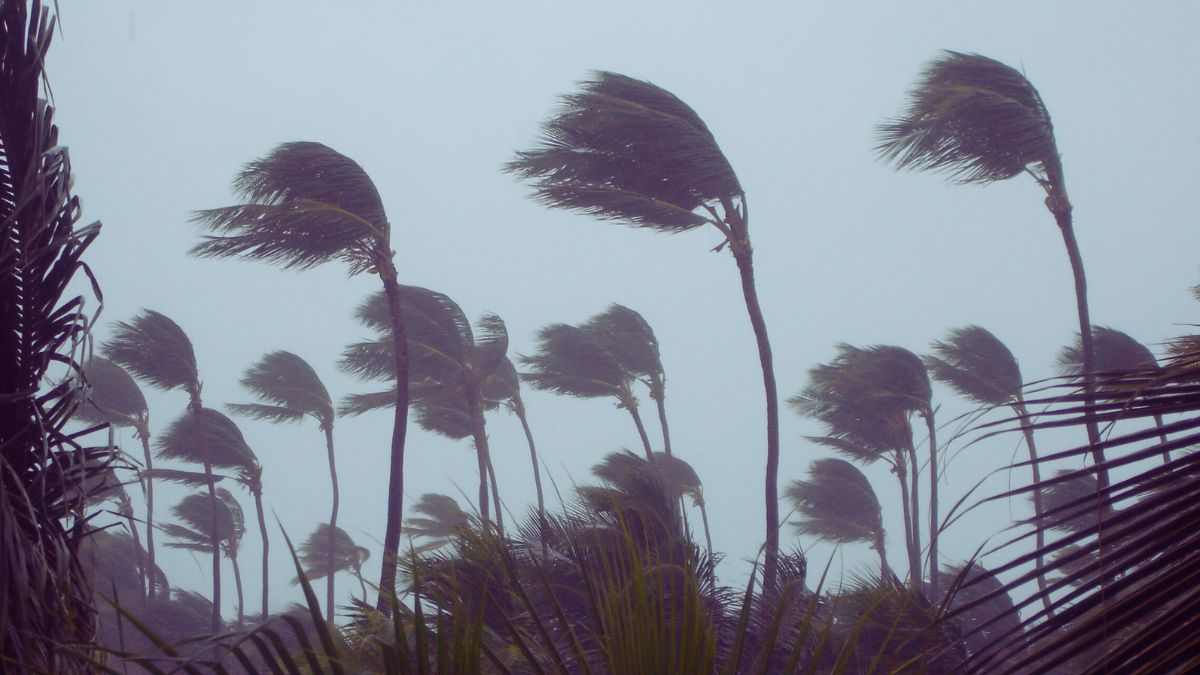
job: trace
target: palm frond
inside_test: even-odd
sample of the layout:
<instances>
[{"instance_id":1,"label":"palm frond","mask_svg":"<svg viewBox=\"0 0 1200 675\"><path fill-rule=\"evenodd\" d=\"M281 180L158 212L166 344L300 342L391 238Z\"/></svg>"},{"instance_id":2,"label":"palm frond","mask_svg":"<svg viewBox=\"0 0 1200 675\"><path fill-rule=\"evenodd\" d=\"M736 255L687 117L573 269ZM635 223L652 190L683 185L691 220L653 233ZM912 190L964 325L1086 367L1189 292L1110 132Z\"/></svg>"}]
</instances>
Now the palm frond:
<instances>
[{"instance_id":1,"label":"palm frond","mask_svg":"<svg viewBox=\"0 0 1200 675\"><path fill-rule=\"evenodd\" d=\"M625 306L615 303L603 312L591 318L580 327L588 332L610 352L627 372L640 377L661 378L663 369L659 352L659 345L652 329L641 314Z\"/></svg>"},{"instance_id":2,"label":"palm frond","mask_svg":"<svg viewBox=\"0 0 1200 675\"><path fill-rule=\"evenodd\" d=\"M622 397L627 389L627 375L613 355L583 329L566 324L552 324L538 331L538 351L534 356L520 356L518 360L532 371L520 375L535 388L582 398L609 396Z\"/></svg>"},{"instance_id":3,"label":"palm frond","mask_svg":"<svg viewBox=\"0 0 1200 675\"><path fill-rule=\"evenodd\" d=\"M323 522L318 524L316 530L310 534L298 549L299 558L305 574L309 579L316 579L328 576L330 564L330 525ZM333 552L332 550L333 572L358 569L370 556L369 550L356 544L347 532L338 526L333 533ZM299 580L294 580L293 584L298 584Z\"/></svg>"},{"instance_id":4,"label":"palm frond","mask_svg":"<svg viewBox=\"0 0 1200 675\"><path fill-rule=\"evenodd\" d=\"M1095 370L1102 376L1111 379L1112 374L1140 371L1157 371L1159 367L1157 360L1150 349L1124 332L1109 327L1092 325ZM1082 371L1082 353L1079 336L1076 334L1075 342L1063 348L1057 360L1060 373L1065 376L1078 376Z\"/></svg>"},{"instance_id":5,"label":"palm frond","mask_svg":"<svg viewBox=\"0 0 1200 675\"><path fill-rule=\"evenodd\" d=\"M153 310L144 310L128 322L119 322L110 339L103 344L102 353L109 359L152 386L165 390L180 389L189 391L198 386L199 379L195 356L191 341L179 325L164 315Z\"/></svg>"},{"instance_id":6,"label":"palm frond","mask_svg":"<svg viewBox=\"0 0 1200 675\"><path fill-rule=\"evenodd\" d=\"M261 403L245 404L232 404L227 407L234 412L257 419L281 422L301 421L306 415L315 418L323 425L331 425L334 417L333 403L326 388L315 371L304 359L293 353L280 350L267 354L247 370L240 381L242 385L253 392L259 399Z\"/></svg>"},{"instance_id":7,"label":"palm frond","mask_svg":"<svg viewBox=\"0 0 1200 675\"><path fill-rule=\"evenodd\" d=\"M797 532L840 543L860 542L874 544L882 539L883 526L878 498L866 477L853 465L841 459L828 458L812 461L808 479L793 481L784 494L795 506L800 519L794 522Z\"/></svg>"},{"instance_id":8,"label":"palm frond","mask_svg":"<svg viewBox=\"0 0 1200 675\"><path fill-rule=\"evenodd\" d=\"M197 463L207 463L217 467L238 468L257 463L254 454L245 441L239 429L228 417L215 410L204 408L199 411L186 411L168 426L167 430L157 438L157 457Z\"/></svg>"},{"instance_id":9,"label":"palm frond","mask_svg":"<svg viewBox=\"0 0 1200 675\"><path fill-rule=\"evenodd\" d=\"M205 231L213 233L190 251L194 256L210 258L242 257L298 269L307 269L326 262L340 260L349 264L351 274L374 270L380 250L386 252L391 232L376 186L359 164L323 144L312 142L294 142L280 145L267 156L249 163L234 182L234 189L247 203L196 212L192 219Z\"/></svg>"},{"instance_id":10,"label":"palm frond","mask_svg":"<svg viewBox=\"0 0 1200 675\"><path fill-rule=\"evenodd\" d=\"M215 522L216 538L227 552L232 555L245 533L244 514L236 499L225 489L218 487L215 517L213 511L213 502L207 494L190 494L171 508L171 512L182 524L165 523L161 527L162 531L178 540L166 544L170 547L206 552L210 552L213 538L212 531Z\"/></svg>"},{"instance_id":11,"label":"palm frond","mask_svg":"<svg viewBox=\"0 0 1200 675\"><path fill-rule=\"evenodd\" d=\"M949 385L966 398L982 404L1002 405L1011 401L1021 393L1022 379L1018 363L1008 348L990 332L978 326L971 325L951 330L945 341L935 341L932 346L934 355L924 357L924 361L932 377Z\"/></svg>"},{"instance_id":12,"label":"palm frond","mask_svg":"<svg viewBox=\"0 0 1200 675\"><path fill-rule=\"evenodd\" d=\"M104 358L94 357L83 366L83 377L87 384L82 393L86 397L75 413L75 417L83 421L95 424L106 423L116 426L135 426L148 412L145 397L132 377L120 366Z\"/></svg>"},{"instance_id":13,"label":"palm frond","mask_svg":"<svg viewBox=\"0 0 1200 675\"><path fill-rule=\"evenodd\" d=\"M203 472L158 468L142 471L141 475L145 478L153 480L161 480L195 488L206 486L210 480L207 475ZM221 482L226 476L215 473L212 477L212 482Z\"/></svg>"},{"instance_id":14,"label":"palm frond","mask_svg":"<svg viewBox=\"0 0 1200 675\"><path fill-rule=\"evenodd\" d=\"M564 97L561 112L545 123L540 144L532 150L517 153L516 159L505 166L505 170L533 183L535 197L550 206L670 232L683 231L704 225L709 220L695 211L706 204L743 194L736 176L712 134L696 113L676 96L652 84L610 72L598 72L580 85L581 92Z\"/></svg>"},{"instance_id":15,"label":"palm frond","mask_svg":"<svg viewBox=\"0 0 1200 675\"><path fill-rule=\"evenodd\" d=\"M963 183L987 183L1017 176L1033 164L1035 171L1044 171L1044 163L1057 160L1057 151L1049 115L1037 90L1020 72L996 60L979 55L947 51L928 65L910 96L909 107L902 116L879 126L876 153L899 169L944 171L955 181Z\"/></svg>"},{"instance_id":16,"label":"palm frond","mask_svg":"<svg viewBox=\"0 0 1200 675\"><path fill-rule=\"evenodd\" d=\"M343 397L338 407L338 415L351 417L360 415L371 411L395 406L397 393L394 387L388 390L366 394L350 394Z\"/></svg>"},{"instance_id":17,"label":"palm frond","mask_svg":"<svg viewBox=\"0 0 1200 675\"><path fill-rule=\"evenodd\" d=\"M432 493L425 493L411 509L422 516L409 516L405 522L405 530L412 536L429 540L429 544L444 545L471 525L471 520L467 513L461 509L456 500L448 496Z\"/></svg>"}]
</instances>

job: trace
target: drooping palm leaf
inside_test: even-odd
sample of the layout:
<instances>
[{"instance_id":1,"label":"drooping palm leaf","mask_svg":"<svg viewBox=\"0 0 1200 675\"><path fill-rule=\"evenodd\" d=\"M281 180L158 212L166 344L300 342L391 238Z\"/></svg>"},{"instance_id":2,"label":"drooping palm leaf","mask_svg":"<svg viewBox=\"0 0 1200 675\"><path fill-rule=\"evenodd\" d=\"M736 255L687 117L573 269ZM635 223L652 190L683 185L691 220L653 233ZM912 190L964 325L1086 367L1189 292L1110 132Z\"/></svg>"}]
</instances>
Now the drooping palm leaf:
<instances>
[{"instance_id":1,"label":"drooping palm leaf","mask_svg":"<svg viewBox=\"0 0 1200 675\"><path fill-rule=\"evenodd\" d=\"M158 451L157 456L164 459L173 459L196 463L210 464L215 467L232 468L244 467L254 462L254 456L237 426L226 416L215 410L204 408L198 411L187 411L171 423L157 441Z\"/></svg>"},{"instance_id":2,"label":"drooping palm leaf","mask_svg":"<svg viewBox=\"0 0 1200 675\"><path fill-rule=\"evenodd\" d=\"M456 500L448 496L426 492L413 507L413 511L423 515L419 516L410 516L404 523L410 535L428 540L422 547L427 550L444 545L470 526L470 518L459 506Z\"/></svg>"},{"instance_id":3,"label":"drooping palm leaf","mask_svg":"<svg viewBox=\"0 0 1200 675\"><path fill-rule=\"evenodd\" d=\"M118 323L111 338L101 348L106 357L154 387L166 390L179 389L191 392L198 385L199 379L195 355L190 339L178 324L161 313L147 309L129 321Z\"/></svg>"},{"instance_id":4,"label":"drooping palm leaf","mask_svg":"<svg viewBox=\"0 0 1200 675\"><path fill-rule=\"evenodd\" d=\"M976 402L997 406L1009 403L1020 395L1023 383L1018 363L1008 348L990 332L978 326L973 325L951 330L946 340L933 342L934 355L925 357L924 361L932 377L949 385L962 395Z\"/></svg>"}]
</instances>

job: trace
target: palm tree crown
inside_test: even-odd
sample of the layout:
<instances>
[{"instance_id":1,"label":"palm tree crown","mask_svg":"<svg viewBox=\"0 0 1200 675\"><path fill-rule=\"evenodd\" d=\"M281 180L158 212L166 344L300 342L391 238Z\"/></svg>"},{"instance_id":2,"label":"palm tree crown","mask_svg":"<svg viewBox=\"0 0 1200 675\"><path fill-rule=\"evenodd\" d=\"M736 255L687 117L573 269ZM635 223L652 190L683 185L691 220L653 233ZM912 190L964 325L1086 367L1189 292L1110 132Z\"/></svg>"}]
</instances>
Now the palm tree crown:
<instances>
[{"instance_id":1,"label":"palm tree crown","mask_svg":"<svg viewBox=\"0 0 1200 675\"><path fill-rule=\"evenodd\" d=\"M260 399L259 403L231 404L227 406L231 411L257 419L275 422L297 422L307 417L313 418L324 428L332 425L334 418L334 409L331 397L315 371L304 359L293 353L280 350L265 355L246 371L240 382Z\"/></svg>"},{"instance_id":2,"label":"palm tree crown","mask_svg":"<svg viewBox=\"0 0 1200 675\"><path fill-rule=\"evenodd\" d=\"M198 397L200 384L196 360L191 341L179 325L164 315L153 310L144 310L130 321L118 323L111 338L103 345L102 351L108 359L118 364L137 377L157 388L165 390L182 389L194 399Z\"/></svg>"}]
</instances>

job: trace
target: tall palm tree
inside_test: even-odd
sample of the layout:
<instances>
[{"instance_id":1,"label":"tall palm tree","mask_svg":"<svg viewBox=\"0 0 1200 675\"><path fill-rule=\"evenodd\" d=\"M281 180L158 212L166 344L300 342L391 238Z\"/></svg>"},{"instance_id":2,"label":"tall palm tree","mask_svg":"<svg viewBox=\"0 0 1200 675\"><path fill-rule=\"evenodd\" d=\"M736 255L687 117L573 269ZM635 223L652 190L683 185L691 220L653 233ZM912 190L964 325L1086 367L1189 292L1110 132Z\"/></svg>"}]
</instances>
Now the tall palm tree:
<instances>
[{"instance_id":1,"label":"tall palm tree","mask_svg":"<svg viewBox=\"0 0 1200 675\"><path fill-rule=\"evenodd\" d=\"M663 438L665 455L671 456L671 444L665 409L665 377L659 351L658 342L651 327L639 313L625 306L614 303L605 311L589 319L581 327L593 334L618 361L625 370L643 382L649 388L649 397L656 402Z\"/></svg>"},{"instance_id":2,"label":"tall palm tree","mask_svg":"<svg viewBox=\"0 0 1200 675\"><path fill-rule=\"evenodd\" d=\"M982 55L946 51L928 65L915 89L911 92L909 109L899 118L880 125L877 153L899 169L945 171L955 182L986 184L1025 174L1030 175L1046 193L1046 206L1053 216L1063 238L1074 278L1080 338L1085 399L1091 400L1096 369L1083 263L1073 229L1072 208L1066 189L1064 173L1048 110L1036 88L1018 70ZM1098 426L1090 413L1085 424L1096 465L1105 466ZM1107 471L1101 469L1101 484L1109 485Z\"/></svg>"},{"instance_id":3,"label":"tall palm tree","mask_svg":"<svg viewBox=\"0 0 1200 675\"><path fill-rule=\"evenodd\" d=\"M842 459L829 458L814 460L810 467L808 480L794 480L784 493L795 506L799 519L793 523L798 533L812 536L840 544L863 542L876 550L880 560L882 578L888 579L893 575L886 559L885 534L879 501L868 479L852 464Z\"/></svg>"},{"instance_id":4,"label":"tall palm tree","mask_svg":"<svg viewBox=\"0 0 1200 675\"><path fill-rule=\"evenodd\" d=\"M1138 372L1152 376L1161 372L1157 359L1150 349L1124 332L1105 326L1093 325L1092 329L1096 371L1099 376L1111 381L1114 375ZM1063 348L1058 359L1059 371L1065 376L1078 377L1082 371L1082 348L1077 335L1076 343ZM1163 429L1165 425L1161 414L1153 417L1161 441L1165 444L1168 439ZM1114 389L1105 382L1096 382L1096 387L1100 392ZM1170 462L1170 450L1164 450L1163 455L1164 462Z\"/></svg>"},{"instance_id":5,"label":"tall palm tree","mask_svg":"<svg viewBox=\"0 0 1200 675\"><path fill-rule=\"evenodd\" d=\"M144 310L128 322L119 322L111 338L101 347L104 355L150 385L163 390L183 390L189 397L188 408L196 424L203 424L202 386L191 341L179 325L161 313L151 310ZM220 630L220 554L214 545L212 552L212 572L214 583L213 612L210 622L213 632ZM215 514L217 497L212 475L213 464L209 460L210 450L197 446L191 460L202 463L209 482L210 513Z\"/></svg>"},{"instance_id":6,"label":"tall palm tree","mask_svg":"<svg viewBox=\"0 0 1200 675\"><path fill-rule=\"evenodd\" d=\"M216 258L239 257L265 261L293 269L305 269L336 260L348 263L351 275L366 272L379 275L388 303L391 335L402 348L393 350L393 366L397 382L408 382L407 342L401 310L401 293L393 260L390 226L376 186L358 163L320 143L296 142L279 145L270 155L247 164L232 186L245 203L198 212L194 219L212 234L190 251L193 255ZM407 387L398 387L395 405L378 608L390 616L394 588L403 504L403 463L409 401Z\"/></svg>"},{"instance_id":7,"label":"tall palm tree","mask_svg":"<svg viewBox=\"0 0 1200 675\"><path fill-rule=\"evenodd\" d=\"M252 392L260 401L255 403L227 405L230 411L257 419L275 422L300 422L307 418L315 420L325 439L332 491L332 502L327 551L336 551L334 540L340 500L335 458L333 429L335 418L333 403L328 391L312 367L304 359L293 353L280 350L265 355L245 372L241 384ZM326 621L332 624L335 589L333 572L327 574L326 595ZM332 558L328 561L331 569L335 562ZM263 615L268 611L264 602Z\"/></svg>"},{"instance_id":8,"label":"tall palm tree","mask_svg":"<svg viewBox=\"0 0 1200 675\"><path fill-rule=\"evenodd\" d=\"M367 591L361 572L361 566L370 556L369 550L356 544L347 532L340 528L334 529L327 523L319 523L316 529L301 545L298 552L305 575L311 580L342 571L350 570L360 582L361 592L365 602Z\"/></svg>"},{"instance_id":9,"label":"tall palm tree","mask_svg":"<svg viewBox=\"0 0 1200 675\"><path fill-rule=\"evenodd\" d=\"M928 369L934 378L949 385L961 395L981 405L997 407L1010 406L1017 417L1029 455L1033 481L1036 486L1041 484L1040 464L1031 421L1022 391L1023 380L1018 362L1009 349L989 331L978 326L971 325L951 330L945 341L935 341L932 346L934 354L923 358ZM1031 494L1035 513L1035 529L1038 552L1045 546L1044 500L1041 490L1035 489ZM1035 561L1039 591L1045 610L1052 615L1051 601L1047 588L1044 557L1038 553Z\"/></svg>"},{"instance_id":10,"label":"tall palm tree","mask_svg":"<svg viewBox=\"0 0 1200 675\"><path fill-rule=\"evenodd\" d=\"M486 429L485 412L499 405L485 396L484 385L506 358L508 343L507 329L502 319L494 314L483 314L474 330L461 307L445 294L415 286L403 286L401 311L406 325L410 363L409 376L409 397L417 411L417 422L423 428L454 439L472 438L476 448L480 478L480 511L485 521L489 519L488 484L491 480L497 523L502 527L502 515ZM375 340L356 343L345 349L340 365L345 372L368 378L392 379L383 365L394 347L386 331L387 308L382 295L375 293L358 308L357 319L378 333ZM347 396L342 406L343 414L357 415L385 404L387 395L373 394Z\"/></svg>"},{"instance_id":11,"label":"tall palm tree","mask_svg":"<svg viewBox=\"0 0 1200 675\"><path fill-rule=\"evenodd\" d=\"M129 373L116 363L100 357L92 357L84 367L83 374L88 386L87 401L76 411L76 417L84 421L94 423L107 423L114 427L132 427L142 446L145 471L139 471L139 479L146 497L146 537L148 581L146 595L147 600L153 600L158 582L152 575L156 572L154 537L154 497L152 473L153 465L149 426L149 412L144 395Z\"/></svg>"},{"instance_id":12,"label":"tall palm tree","mask_svg":"<svg viewBox=\"0 0 1200 675\"><path fill-rule=\"evenodd\" d=\"M653 451L639 412L637 399L632 390L634 375L625 369L615 355L606 348L605 344L596 338L595 331L568 324L553 324L538 330L538 352L532 356L520 356L518 361L532 371L521 374L522 379L538 389L580 398L614 397L618 408L626 409L633 419L648 461L654 462Z\"/></svg>"},{"instance_id":13,"label":"tall palm tree","mask_svg":"<svg viewBox=\"0 0 1200 675\"><path fill-rule=\"evenodd\" d=\"M764 584L773 588L778 564L778 403L770 344L755 285L747 203L736 174L716 143L715 137L693 109L671 93L651 83L610 72L598 72L581 85L581 92L563 98L563 110L545 123L541 146L519 154L505 169L533 183L536 197L550 206L674 234L711 225L724 237L716 251L728 244L739 270L744 298L757 343L763 377L766 404L767 448L765 486L766 528Z\"/></svg>"},{"instance_id":14,"label":"tall palm tree","mask_svg":"<svg viewBox=\"0 0 1200 675\"><path fill-rule=\"evenodd\" d=\"M171 509L173 514L182 524L166 523L161 526L164 533L175 538L176 541L166 543L167 547L210 553L216 541L221 553L230 560L234 573L238 604L238 628L244 624L244 606L241 577L237 557L241 541L245 533L244 515L240 506L231 493L223 488L217 488L218 505L215 517L211 510L211 503L205 495L195 494L189 495ZM211 529L216 522L216 531Z\"/></svg>"}]
</instances>

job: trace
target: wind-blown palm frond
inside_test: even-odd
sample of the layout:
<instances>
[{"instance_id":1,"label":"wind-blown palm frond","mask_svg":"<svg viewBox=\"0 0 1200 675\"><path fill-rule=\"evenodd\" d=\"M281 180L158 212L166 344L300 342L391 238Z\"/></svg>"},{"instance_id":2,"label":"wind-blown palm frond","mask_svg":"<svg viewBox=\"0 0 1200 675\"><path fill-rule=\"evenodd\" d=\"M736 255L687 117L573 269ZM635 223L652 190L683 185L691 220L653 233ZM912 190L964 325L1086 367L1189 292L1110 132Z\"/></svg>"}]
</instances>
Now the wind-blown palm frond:
<instances>
[{"instance_id":1,"label":"wind-blown palm frond","mask_svg":"<svg viewBox=\"0 0 1200 675\"><path fill-rule=\"evenodd\" d=\"M1057 150L1049 115L1038 92L1020 72L998 61L979 55L948 51L929 64L911 95L909 108L902 117L880 125L876 150L880 156L902 169L943 171L961 183L986 183L1014 177L1031 165L1044 174L1046 161L1057 161Z\"/></svg>"},{"instance_id":2,"label":"wind-blown palm frond","mask_svg":"<svg viewBox=\"0 0 1200 675\"><path fill-rule=\"evenodd\" d=\"M423 515L406 518L405 526L410 536L422 538L428 541L422 546L422 550L430 550L448 543L470 526L470 517L461 509L456 500L448 496L426 492L413 507L413 511Z\"/></svg>"},{"instance_id":3,"label":"wind-blown palm frond","mask_svg":"<svg viewBox=\"0 0 1200 675\"><path fill-rule=\"evenodd\" d=\"M701 481L693 468L684 460L656 452L654 464L627 450L607 454L601 463L592 467L592 474L617 489L628 492L635 492L635 487L648 481L658 481L670 497L677 498L682 495L687 495L698 505L704 503Z\"/></svg>"},{"instance_id":4,"label":"wind-blown palm frond","mask_svg":"<svg viewBox=\"0 0 1200 675\"><path fill-rule=\"evenodd\" d=\"M306 416L311 416L323 425L332 423L334 411L330 395L313 368L302 358L290 352L280 350L269 353L248 369L240 381L242 385L251 390L262 402L249 404L231 404L227 406L232 411L257 419L278 422L300 421Z\"/></svg>"},{"instance_id":5,"label":"wind-blown palm frond","mask_svg":"<svg viewBox=\"0 0 1200 675\"><path fill-rule=\"evenodd\" d=\"M221 544L223 552L228 556L235 555L241 539L245 532L243 512L232 494L223 488L217 488L217 509L215 519L208 494L192 494L187 496L171 509L172 513L182 524L165 523L161 527L162 531L177 540L167 543L167 547L203 552L211 552L214 538ZM211 533L215 523L216 537Z\"/></svg>"},{"instance_id":6,"label":"wind-blown palm frond","mask_svg":"<svg viewBox=\"0 0 1200 675\"><path fill-rule=\"evenodd\" d=\"M799 519L793 522L798 533L809 535L839 543L863 542L873 546L884 538L880 506L875 492L862 472L845 460L827 458L813 461L810 467L808 480L795 480L785 491L785 495L795 506Z\"/></svg>"},{"instance_id":7,"label":"wind-blown palm frond","mask_svg":"<svg viewBox=\"0 0 1200 675\"><path fill-rule=\"evenodd\" d=\"M202 487L207 485L210 481L215 483L223 480L227 477L216 473L210 478L203 472L157 468L141 472L145 477L179 484L189 487Z\"/></svg>"},{"instance_id":8,"label":"wind-blown palm frond","mask_svg":"<svg viewBox=\"0 0 1200 675\"><path fill-rule=\"evenodd\" d=\"M196 212L194 219L205 231L213 233L190 251L194 256L214 258L242 257L304 270L336 259L348 263L352 274L375 270L377 253L389 239L389 226L376 186L358 163L322 144L313 142L294 142L280 145L267 156L248 164L234 183L234 190L247 201L242 204Z\"/></svg>"},{"instance_id":9,"label":"wind-blown palm frond","mask_svg":"<svg viewBox=\"0 0 1200 675\"><path fill-rule=\"evenodd\" d=\"M164 315L153 310L145 310L128 322L119 322L111 338L103 345L102 352L106 357L154 387L166 390L181 389L191 393L200 385L195 356L191 341L179 325Z\"/></svg>"},{"instance_id":10,"label":"wind-blown palm frond","mask_svg":"<svg viewBox=\"0 0 1200 675\"><path fill-rule=\"evenodd\" d=\"M116 426L137 426L138 420L147 415L148 409L144 395L129 373L113 362L99 357L94 357L83 367L83 376L87 383L86 398L76 411L75 417L90 423L106 423Z\"/></svg>"},{"instance_id":11,"label":"wind-blown palm frond","mask_svg":"<svg viewBox=\"0 0 1200 675\"><path fill-rule=\"evenodd\" d=\"M308 536L298 549L298 554L306 576L311 580L325 577L328 573L329 563L330 527L328 523L319 523L316 530ZM333 531L333 571L359 570L370 556L370 551L363 547L357 546L349 534L339 527Z\"/></svg>"},{"instance_id":12,"label":"wind-blown palm frond","mask_svg":"<svg viewBox=\"0 0 1200 675\"><path fill-rule=\"evenodd\" d=\"M652 84L610 72L598 72L581 84L581 93L564 97L562 111L544 125L541 144L533 150L521 152L504 169L532 182L536 197L550 206L666 231L682 231L704 225L709 219L693 212L705 204L743 193L737 178L706 125L691 108L669 92Z\"/></svg>"},{"instance_id":13,"label":"wind-blown palm frond","mask_svg":"<svg viewBox=\"0 0 1200 675\"><path fill-rule=\"evenodd\" d=\"M215 467L234 468L244 467L253 462L254 455L236 425L226 416L215 410L204 408L197 411L185 412L170 425L157 441L159 458L210 464Z\"/></svg>"},{"instance_id":14,"label":"wind-blown palm frond","mask_svg":"<svg viewBox=\"0 0 1200 675\"><path fill-rule=\"evenodd\" d=\"M1105 326L1092 326L1095 355L1095 366L1097 373L1101 375L1135 371L1157 371L1159 367L1153 351L1124 332ZM1078 376L1082 371L1082 353L1077 334L1075 343L1063 348L1057 360L1057 364L1061 373L1066 376Z\"/></svg>"},{"instance_id":15,"label":"wind-blown palm frond","mask_svg":"<svg viewBox=\"0 0 1200 675\"><path fill-rule=\"evenodd\" d=\"M626 371L636 376L650 378L662 376L662 368L658 342L651 327L639 313L623 305L613 304L606 310L590 319L580 326L587 331L611 353Z\"/></svg>"},{"instance_id":16,"label":"wind-blown palm frond","mask_svg":"<svg viewBox=\"0 0 1200 675\"><path fill-rule=\"evenodd\" d=\"M586 331L576 326L565 324L552 324L538 331L538 350L535 355L518 357L521 364L531 369L520 377L535 388L581 398L608 396L624 397L627 392L627 375L611 352Z\"/></svg>"},{"instance_id":17,"label":"wind-blown palm frond","mask_svg":"<svg viewBox=\"0 0 1200 675\"><path fill-rule=\"evenodd\" d=\"M1006 404L1019 397L1023 383L1018 363L1008 348L990 332L978 326L973 325L951 330L946 340L933 342L934 355L925 357L924 361L932 377L951 386L961 395L979 403L997 406Z\"/></svg>"}]
</instances>

